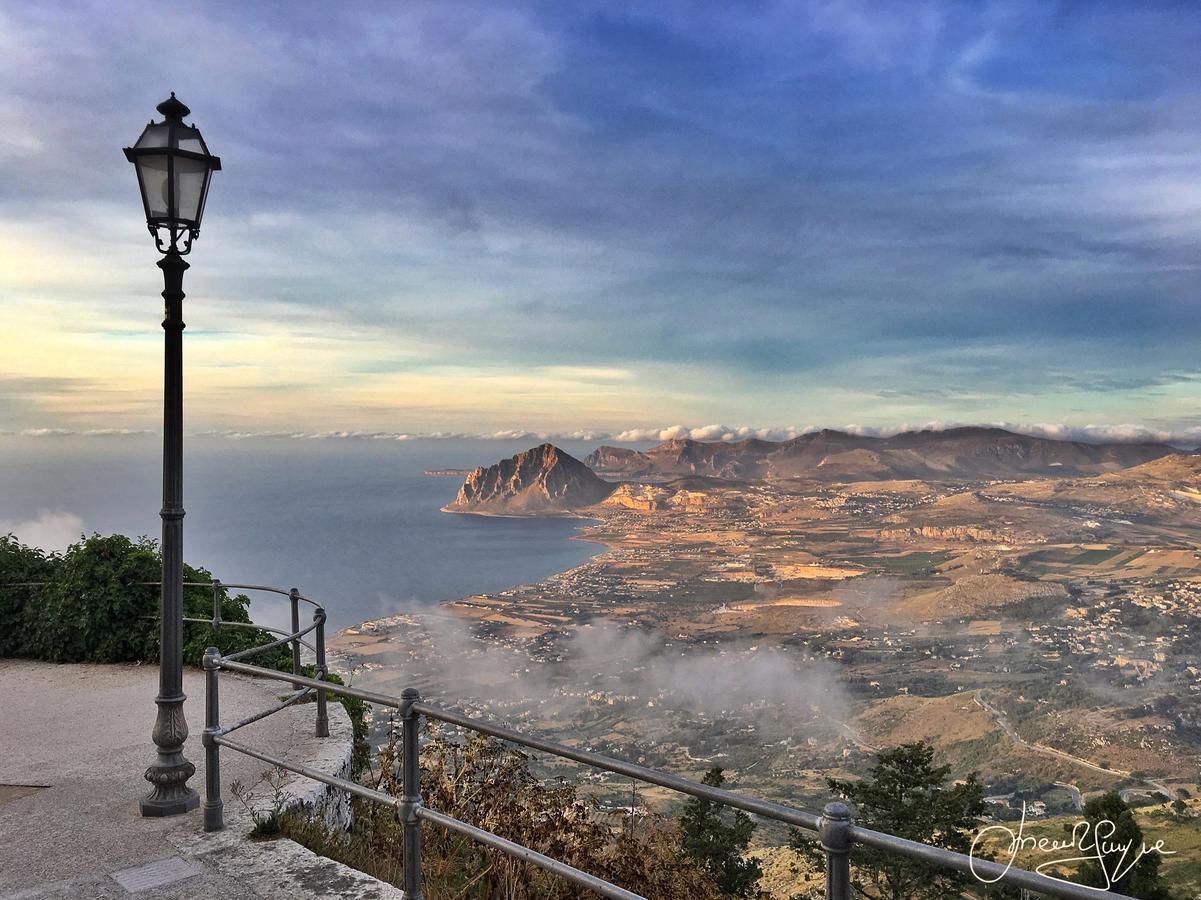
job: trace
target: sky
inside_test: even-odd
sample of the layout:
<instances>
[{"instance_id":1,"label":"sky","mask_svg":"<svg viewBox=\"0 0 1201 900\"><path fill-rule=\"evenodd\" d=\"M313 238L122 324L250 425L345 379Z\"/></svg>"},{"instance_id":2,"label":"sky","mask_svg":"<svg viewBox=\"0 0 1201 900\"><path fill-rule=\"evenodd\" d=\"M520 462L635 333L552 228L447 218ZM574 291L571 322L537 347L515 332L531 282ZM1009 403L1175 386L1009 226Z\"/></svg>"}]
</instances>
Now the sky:
<instances>
[{"instance_id":1,"label":"sky","mask_svg":"<svg viewBox=\"0 0 1201 900\"><path fill-rule=\"evenodd\" d=\"M161 280L130 166L122 156L170 90L177 92L221 161L185 282L187 428L193 433L393 436L532 433L652 439L666 435L779 437L816 426L890 429L929 423L1001 423L1060 435L1201 437L1201 5L1146 2L470 3L0 3L0 432L34 434L156 431L161 421Z\"/></svg>"}]
</instances>

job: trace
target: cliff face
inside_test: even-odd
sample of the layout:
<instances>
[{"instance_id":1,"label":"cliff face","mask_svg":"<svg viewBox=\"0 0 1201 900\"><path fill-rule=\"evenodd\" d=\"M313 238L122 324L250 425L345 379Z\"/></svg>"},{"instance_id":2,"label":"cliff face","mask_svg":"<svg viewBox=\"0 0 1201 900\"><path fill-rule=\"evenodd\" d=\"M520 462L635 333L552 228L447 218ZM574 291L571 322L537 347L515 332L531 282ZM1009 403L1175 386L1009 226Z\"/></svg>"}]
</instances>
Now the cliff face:
<instances>
[{"instance_id":1,"label":"cliff face","mask_svg":"<svg viewBox=\"0 0 1201 900\"><path fill-rule=\"evenodd\" d=\"M553 445L546 443L489 466L476 468L467 477L453 502L445 507L446 511L503 515L542 515L566 513L602 502L616 487L600 479L584 464Z\"/></svg>"}]
</instances>

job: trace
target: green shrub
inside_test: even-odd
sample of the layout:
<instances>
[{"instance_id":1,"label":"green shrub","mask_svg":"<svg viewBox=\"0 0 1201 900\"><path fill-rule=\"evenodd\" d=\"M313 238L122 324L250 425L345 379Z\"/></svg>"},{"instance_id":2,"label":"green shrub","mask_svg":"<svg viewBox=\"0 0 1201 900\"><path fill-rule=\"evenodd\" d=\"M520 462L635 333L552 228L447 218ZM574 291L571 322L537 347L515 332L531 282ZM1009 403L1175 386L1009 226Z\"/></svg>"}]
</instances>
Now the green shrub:
<instances>
[{"instance_id":1,"label":"green shrub","mask_svg":"<svg viewBox=\"0 0 1201 900\"><path fill-rule=\"evenodd\" d=\"M0 603L0 656L26 656L58 662L157 662L159 649L161 555L155 541L144 537L135 541L123 535L92 535L69 547L63 555L47 555L38 550L22 546L12 535L0 538L0 582L47 581L45 588L5 588ZM209 623L184 623L184 662L199 667L205 650L213 645L226 654L273 642L276 636L257 628L225 627L215 630ZM212 619L213 589L207 586L189 586L184 588L184 618ZM231 595L225 587L218 589L223 622L250 623L248 596ZM285 645L252 657L247 661L266 667L287 670L291 668L291 651ZM212 582L208 570L185 565L184 581Z\"/></svg>"},{"instance_id":2,"label":"green shrub","mask_svg":"<svg viewBox=\"0 0 1201 900\"><path fill-rule=\"evenodd\" d=\"M49 580L57 559L56 555L48 555L38 548L23 546L13 534L0 535L0 657L25 655L28 630L26 619L27 611L44 588L36 586L25 586L24 582L44 582Z\"/></svg>"},{"instance_id":3,"label":"green shrub","mask_svg":"<svg viewBox=\"0 0 1201 900\"><path fill-rule=\"evenodd\" d=\"M142 584L159 578L159 563L154 543L144 537L135 542L122 535L92 535L73 545L54 564L49 585L35 597L25 614L26 635L25 654L56 662L120 662L157 659L154 619L157 609L157 586Z\"/></svg>"}]
</instances>

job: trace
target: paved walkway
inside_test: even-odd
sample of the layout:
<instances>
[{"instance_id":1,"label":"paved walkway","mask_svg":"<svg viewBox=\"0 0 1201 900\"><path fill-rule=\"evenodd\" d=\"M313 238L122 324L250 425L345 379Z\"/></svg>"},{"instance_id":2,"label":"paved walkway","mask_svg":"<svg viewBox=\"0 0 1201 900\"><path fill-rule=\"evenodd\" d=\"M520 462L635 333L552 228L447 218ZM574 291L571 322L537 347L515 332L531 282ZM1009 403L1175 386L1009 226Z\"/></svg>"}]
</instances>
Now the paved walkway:
<instances>
[{"instance_id":1,"label":"paved walkway","mask_svg":"<svg viewBox=\"0 0 1201 900\"><path fill-rule=\"evenodd\" d=\"M249 813L229 792L229 783L258 784L265 765L228 749L221 754L227 831L205 835L199 811L168 819L143 819L138 812L138 799L149 790L142 774L154 755L150 735L155 713L157 667L122 665L60 665L0 659L0 899L51 898L198 898L399 897L399 891L316 855L289 841L252 842L244 838L252 823ZM334 774L350 752L350 722L339 704L329 703L331 738L313 738L313 705L295 706L237 732L239 740L270 753ZM286 685L222 674L222 717L228 723L270 705ZM198 768L189 784L203 792L204 755L199 738L203 723L203 673L185 670L186 711L191 731L184 753ZM295 778L288 782L288 790L302 796L320 789L312 780Z\"/></svg>"}]
</instances>

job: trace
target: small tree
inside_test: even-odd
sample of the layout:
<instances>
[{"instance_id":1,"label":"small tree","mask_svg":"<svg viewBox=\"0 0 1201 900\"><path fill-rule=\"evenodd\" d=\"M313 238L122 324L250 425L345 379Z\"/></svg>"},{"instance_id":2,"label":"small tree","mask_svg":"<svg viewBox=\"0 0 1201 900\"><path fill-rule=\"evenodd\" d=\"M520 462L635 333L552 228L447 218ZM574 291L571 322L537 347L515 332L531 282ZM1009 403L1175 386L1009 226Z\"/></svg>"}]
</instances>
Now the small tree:
<instances>
[{"instance_id":1,"label":"small tree","mask_svg":"<svg viewBox=\"0 0 1201 900\"><path fill-rule=\"evenodd\" d=\"M1090 824L1090 840L1100 840L1104 846L1129 846L1127 850L1116 849L1102 855L1101 860L1088 860L1078 869L1078 880L1085 885L1146 900L1171 900L1171 894L1162 883L1159 871L1161 860L1159 853L1151 852L1137 858L1143 846L1144 835L1131 810L1115 790L1086 802L1083 810L1085 818ZM1097 831L1099 823L1113 823L1112 835L1105 824L1098 835Z\"/></svg>"},{"instance_id":2,"label":"small tree","mask_svg":"<svg viewBox=\"0 0 1201 900\"><path fill-rule=\"evenodd\" d=\"M741 810L735 811L732 825L722 820L723 805L707 799L692 797L685 803L685 811L681 819L681 837L684 851L708 870L718 886L725 894L736 897L752 897L763 871L757 858L743 858L755 828L749 816ZM704 775L703 784L719 788L725 781L722 768L714 767Z\"/></svg>"},{"instance_id":3,"label":"small tree","mask_svg":"<svg viewBox=\"0 0 1201 900\"><path fill-rule=\"evenodd\" d=\"M979 825L977 819L984 811L983 790L973 773L962 783L946 787L951 767L933 765L933 748L921 741L881 751L866 778L857 782L828 779L830 790L854 804L856 824L920 842L964 853L970 851L972 831ZM959 897L971 882L968 876L905 857L859 846L852 856L860 876L853 885L862 896L876 900L940 900ZM799 851L813 852L813 845L794 832L792 846Z\"/></svg>"}]
</instances>

